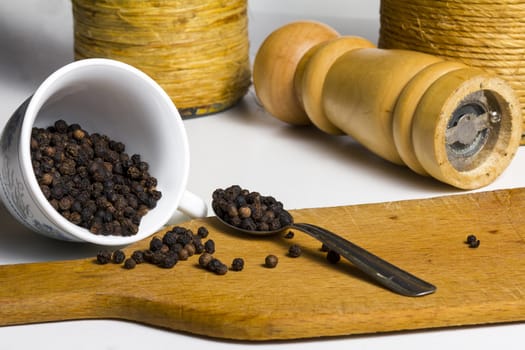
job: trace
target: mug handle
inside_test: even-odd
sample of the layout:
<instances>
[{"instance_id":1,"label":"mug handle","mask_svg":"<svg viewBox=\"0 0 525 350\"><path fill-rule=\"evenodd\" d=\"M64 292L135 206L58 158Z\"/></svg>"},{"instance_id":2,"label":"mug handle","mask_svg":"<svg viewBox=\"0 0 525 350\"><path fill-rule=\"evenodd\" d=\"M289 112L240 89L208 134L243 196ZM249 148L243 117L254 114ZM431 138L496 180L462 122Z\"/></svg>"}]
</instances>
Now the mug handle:
<instances>
[{"instance_id":1,"label":"mug handle","mask_svg":"<svg viewBox=\"0 0 525 350\"><path fill-rule=\"evenodd\" d=\"M178 208L179 211L192 218L201 218L206 217L208 213L208 209L207 205L205 201L195 194L186 190L185 190L180 201Z\"/></svg>"}]
</instances>

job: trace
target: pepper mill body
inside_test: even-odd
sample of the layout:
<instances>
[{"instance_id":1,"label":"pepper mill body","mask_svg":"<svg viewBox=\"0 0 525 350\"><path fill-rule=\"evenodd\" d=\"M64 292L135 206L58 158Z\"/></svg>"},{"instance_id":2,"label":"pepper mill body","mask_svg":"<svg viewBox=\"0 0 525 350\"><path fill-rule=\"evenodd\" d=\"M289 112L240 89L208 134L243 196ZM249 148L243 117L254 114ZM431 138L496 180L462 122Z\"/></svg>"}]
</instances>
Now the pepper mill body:
<instances>
[{"instance_id":1,"label":"pepper mill body","mask_svg":"<svg viewBox=\"0 0 525 350\"><path fill-rule=\"evenodd\" d=\"M323 24L315 22L296 22L278 29L267 38L258 51L254 64L254 84L258 98L266 109L277 118L292 124L302 125L310 123L330 134L348 134L371 151L390 162L407 166L421 175L428 175L458 188L471 189L482 187L492 182L509 164L519 145L521 133L521 115L518 98L506 82L483 71L427 54L404 50L386 50L377 48L367 40L356 37L340 37ZM304 33L309 33L307 41L300 41ZM270 97L269 91L280 92ZM279 74L267 74L279 70Z\"/></svg>"}]
</instances>

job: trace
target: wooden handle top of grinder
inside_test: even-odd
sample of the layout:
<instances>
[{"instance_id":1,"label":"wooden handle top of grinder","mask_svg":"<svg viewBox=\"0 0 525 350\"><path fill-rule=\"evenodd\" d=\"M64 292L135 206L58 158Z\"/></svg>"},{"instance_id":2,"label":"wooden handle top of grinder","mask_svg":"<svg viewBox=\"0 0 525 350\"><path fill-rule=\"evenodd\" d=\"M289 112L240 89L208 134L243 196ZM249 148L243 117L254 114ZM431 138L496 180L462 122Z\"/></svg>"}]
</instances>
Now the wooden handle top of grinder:
<instances>
[{"instance_id":1,"label":"wooden handle top of grinder","mask_svg":"<svg viewBox=\"0 0 525 350\"><path fill-rule=\"evenodd\" d=\"M357 37L342 37L334 34L334 30L318 22L296 22L284 26L272 33L262 44L255 58L253 76L257 96L265 108L277 118L291 124L303 125L311 123L329 134L348 134L376 154L394 163L405 165L421 175L429 175L441 181L462 189L475 189L489 184L501 174L511 161L519 145L521 134L521 114L518 98L510 86L501 79L478 69L430 55L406 50L386 50L377 48L367 40Z\"/></svg>"}]
</instances>

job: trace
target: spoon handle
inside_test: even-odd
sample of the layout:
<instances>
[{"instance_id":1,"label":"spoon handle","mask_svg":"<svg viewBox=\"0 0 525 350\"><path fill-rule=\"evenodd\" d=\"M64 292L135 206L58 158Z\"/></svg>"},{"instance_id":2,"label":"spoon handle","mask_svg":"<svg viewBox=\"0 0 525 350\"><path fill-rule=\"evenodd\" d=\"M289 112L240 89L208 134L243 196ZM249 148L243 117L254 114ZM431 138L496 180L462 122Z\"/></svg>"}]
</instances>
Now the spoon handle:
<instances>
[{"instance_id":1,"label":"spoon handle","mask_svg":"<svg viewBox=\"0 0 525 350\"><path fill-rule=\"evenodd\" d=\"M436 288L435 286L399 268L345 239L323 228L311 224L299 223L295 223L291 226L302 231L317 239L323 243L330 249L338 253L347 259L354 265L366 274L391 290L405 296L423 296L435 292Z\"/></svg>"}]
</instances>

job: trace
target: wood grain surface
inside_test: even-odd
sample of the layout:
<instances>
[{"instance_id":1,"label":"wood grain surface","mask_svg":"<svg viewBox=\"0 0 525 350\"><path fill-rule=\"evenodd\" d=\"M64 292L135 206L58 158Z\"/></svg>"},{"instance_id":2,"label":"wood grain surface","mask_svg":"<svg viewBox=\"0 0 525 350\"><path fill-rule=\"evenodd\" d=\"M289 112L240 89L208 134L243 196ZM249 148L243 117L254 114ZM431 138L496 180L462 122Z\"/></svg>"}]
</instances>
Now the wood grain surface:
<instances>
[{"instance_id":1,"label":"wood grain surface","mask_svg":"<svg viewBox=\"0 0 525 350\"><path fill-rule=\"evenodd\" d=\"M130 320L154 326L214 337L253 340L291 339L520 321L525 320L525 214L525 189L512 189L426 199L328 208L291 210L297 222L308 222L325 227L437 286L436 293L423 297L411 298L392 293L367 278L346 261L333 265L328 264L318 242L306 235L296 231L294 239L286 239L281 235L266 238L242 236L226 229L213 217L188 222L182 225L195 230L202 225L208 227L211 239L215 240L217 249L215 256L229 265L234 257L244 257L246 265L242 272L229 271L225 276L215 275L199 267L197 255L180 262L172 269L163 269L143 263L132 270L125 270L119 264L99 265L92 259L0 266L0 326L63 320L101 318ZM279 265L273 269L262 267L267 253L279 256ZM287 249L293 242L303 247L303 254L298 258L287 257ZM464 242L468 234L475 234L481 241L479 248L471 249ZM124 249L128 254L138 248L147 248L149 239Z\"/></svg>"}]
</instances>

